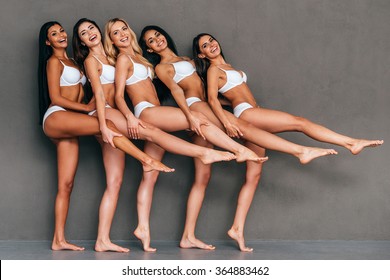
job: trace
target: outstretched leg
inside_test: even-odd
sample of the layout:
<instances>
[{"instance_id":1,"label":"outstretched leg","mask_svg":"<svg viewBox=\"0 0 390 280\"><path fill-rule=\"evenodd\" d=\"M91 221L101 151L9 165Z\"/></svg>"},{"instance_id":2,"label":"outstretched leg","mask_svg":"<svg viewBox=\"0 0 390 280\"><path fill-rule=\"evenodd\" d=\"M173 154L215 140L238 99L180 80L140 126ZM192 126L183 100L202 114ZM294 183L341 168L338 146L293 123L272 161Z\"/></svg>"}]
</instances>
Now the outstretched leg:
<instances>
[{"instance_id":1,"label":"outstretched leg","mask_svg":"<svg viewBox=\"0 0 390 280\"><path fill-rule=\"evenodd\" d=\"M70 111L59 111L52 114L46 119L44 131L47 136L51 138L70 138L80 136L96 135L100 134L99 122L96 117ZM114 144L120 149L140 161L143 165L144 169L148 171L155 170L166 172L172 172L174 170L164 165L160 162L158 162L138 149L131 141L124 136L119 137L114 137ZM107 120L107 126L115 132L119 132L111 120Z\"/></svg>"},{"instance_id":2,"label":"outstretched leg","mask_svg":"<svg viewBox=\"0 0 390 280\"><path fill-rule=\"evenodd\" d=\"M198 159L194 158L195 172L195 178L188 198L187 205L186 218L184 230L180 243L180 247L186 249L192 248L196 248L208 250L212 250L216 248L212 245L210 245L205 243L195 237L195 230L197 221L202 205L205 196L205 192L208 185L211 174L211 164L205 164ZM194 144L210 148L214 147L201 137L196 134L193 138L193 142Z\"/></svg>"},{"instance_id":3,"label":"outstretched leg","mask_svg":"<svg viewBox=\"0 0 390 280\"><path fill-rule=\"evenodd\" d=\"M124 248L111 242L110 237L110 231L116 208L122 183L125 164L125 154L120 150L112 147L106 143L102 143L102 148L103 160L105 169L107 186L102 198L99 210L99 220L97 240L96 239L95 250L99 252L111 251L118 252L129 252L129 248Z\"/></svg>"},{"instance_id":4,"label":"outstretched leg","mask_svg":"<svg viewBox=\"0 0 390 280\"><path fill-rule=\"evenodd\" d=\"M145 123L145 128L140 126L139 129L140 135L142 140L146 140L157 144L165 150L170 152L187 156L199 158L203 163L207 164L219 161L227 161L236 158L233 154L226 152L205 148L188 142L175 136L165 132L148 123ZM106 109L106 117L114 122L119 131L124 135L127 135L127 124L126 120L121 112L115 109Z\"/></svg>"},{"instance_id":5,"label":"outstretched leg","mask_svg":"<svg viewBox=\"0 0 390 280\"><path fill-rule=\"evenodd\" d=\"M373 140L357 139L337 133L321 125L314 123L307 119L279 111L260 108L253 108L245 111L241 114L240 118L260 128L273 133L288 131L298 131L303 133L316 140L341 146L349 150L354 154L358 154L366 147L374 147L383 144L383 140Z\"/></svg>"},{"instance_id":6,"label":"outstretched leg","mask_svg":"<svg viewBox=\"0 0 390 280\"><path fill-rule=\"evenodd\" d=\"M251 204L256 190L260 180L262 168L262 163L247 162L246 181L244 185L243 185L239 194L237 206L233 224L228 233L231 238L236 241L241 251L245 252L249 252L253 251L253 248L250 248L245 245L244 230L245 221ZM266 150L249 142L247 142L246 145L256 152L260 156L264 156Z\"/></svg>"},{"instance_id":7,"label":"outstretched leg","mask_svg":"<svg viewBox=\"0 0 390 280\"><path fill-rule=\"evenodd\" d=\"M137 199L138 225L134 232L134 234L142 243L144 251L149 252L155 252L157 249L150 247L150 222L149 224L153 195L154 188L159 174L156 170L148 172L143 171L143 176L138 190ZM157 160L161 161L163 157L165 151L161 148L155 144L150 142L146 142L144 148L144 152Z\"/></svg>"},{"instance_id":8,"label":"outstretched leg","mask_svg":"<svg viewBox=\"0 0 390 280\"><path fill-rule=\"evenodd\" d=\"M220 129L212 123L201 113L194 111L192 113L204 122L208 123L208 125L203 125L202 128L203 133L209 142L217 146L232 152L236 155L236 161L241 162L249 160L259 162L267 161L267 158L261 158L249 149L236 142ZM185 116L181 110L177 108L166 106L157 106L155 107L146 108L141 114L141 119L165 131L172 132L182 130L189 129L189 124Z\"/></svg>"},{"instance_id":9,"label":"outstretched leg","mask_svg":"<svg viewBox=\"0 0 390 280\"><path fill-rule=\"evenodd\" d=\"M78 163L78 155L79 147L77 138L70 138L68 139L53 140L56 145L57 151L58 184L58 191L55 203L55 224L54 235L52 243L52 250L71 250L80 251L85 249L83 248L67 242L65 238L65 226L69 208L70 198L73 186Z\"/></svg>"}]
</instances>

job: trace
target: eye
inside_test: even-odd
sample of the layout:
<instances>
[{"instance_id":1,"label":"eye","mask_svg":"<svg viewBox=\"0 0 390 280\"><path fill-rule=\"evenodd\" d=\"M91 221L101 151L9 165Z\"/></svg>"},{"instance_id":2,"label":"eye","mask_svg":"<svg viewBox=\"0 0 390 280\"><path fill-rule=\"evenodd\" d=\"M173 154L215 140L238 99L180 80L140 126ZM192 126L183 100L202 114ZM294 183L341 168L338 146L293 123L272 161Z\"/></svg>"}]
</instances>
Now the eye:
<instances>
[{"instance_id":1,"label":"eye","mask_svg":"<svg viewBox=\"0 0 390 280\"><path fill-rule=\"evenodd\" d=\"M114 31L113 34L113 35L117 35L118 33L118 31Z\"/></svg>"},{"instance_id":2,"label":"eye","mask_svg":"<svg viewBox=\"0 0 390 280\"><path fill-rule=\"evenodd\" d=\"M80 33L80 36L83 36L87 33L84 31Z\"/></svg>"},{"instance_id":3,"label":"eye","mask_svg":"<svg viewBox=\"0 0 390 280\"><path fill-rule=\"evenodd\" d=\"M152 39L147 42L150 44L152 44L154 41Z\"/></svg>"},{"instance_id":4,"label":"eye","mask_svg":"<svg viewBox=\"0 0 390 280\"><path fill-rule=\"evenodd\" d=\"M88 29L92 30L96 27L92 26Z\"/></svg>"},{"instance_id":5,"label":"eye","mask_svg":"<svg viewBox=\"0 0 390 280\"><path fill-rule=\"evenodd\" d=\"M126 26L121 29L123 30L127 30L128 28Z\"/></svg>"}]
</instances>

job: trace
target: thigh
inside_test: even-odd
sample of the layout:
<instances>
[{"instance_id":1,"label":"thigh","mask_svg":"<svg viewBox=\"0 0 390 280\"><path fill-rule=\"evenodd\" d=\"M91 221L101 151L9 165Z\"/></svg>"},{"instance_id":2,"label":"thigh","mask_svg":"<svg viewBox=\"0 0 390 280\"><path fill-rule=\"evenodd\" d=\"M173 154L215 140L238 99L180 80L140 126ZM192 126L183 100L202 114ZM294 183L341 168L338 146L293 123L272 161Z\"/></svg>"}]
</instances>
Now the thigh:
<instances>
[{"instance_id":1,"label":"thigh","mask_svg":"<svg viewBox=\"0 0 390 280\"><path fill-rule=\"evenodd\" d=\"M214 113L208 104L207 102L201 101L202 102L197 102L195 103L190 107L191 111L195 111L201 113L206 116L207 119L219 128L223 130L224 132L224 128L222 124L215 114Z\"/></svg>"},{"instance_id":2,"label":"thigh","mask_svg":"<svg viewBox=\"0 0 390 280\"><path fill-rule=\"evenodd\" d=\"M99 124L97 118L85 114L69 111L57 111L52 114L46 119L45 124L45 133L48 137L53 138L71 138L73 137L100 134Z\"/></svg>"},{"instance_id":3,"label":"thigh","mask_svg":"<svg viewBox=\"0 0 390 280\"><path fill-rule=\"evenodd\" d=\"M151 107L144 109L140 117L140 119L157 127L165 131L169 132L173 132L187 129L189 128L189 124L183 112L178 108L167 106L154 106L156 107Z\"/></svg>"},{"instance_id":4,"label":"thigh","mask_svg":"<svg viewBox=\"0 0 390 280\"><path fill-rule=\"evenodd\" d=\"M261 108L252 108L247 110L246 110L241 114L240 119L242 119L261 129L274 133L286 131L290 131L295 130L296 124L297 126L297 121L296 117L288 113L280 111Z\"/></svg>"},{"instance_id":5,"label":"thigh","mask_svg":"<svg viewBox=\"0 0 390 280\"><path fill-rule=\"evenodd\" d=\"M79 144L77 138L71 138L67 139L61 139L55 141L57 150L57 159L58 177L59 187L65 183L67 185L73 182L76 172L78 164L79 150Z\"/></svg>"}]
</instances>

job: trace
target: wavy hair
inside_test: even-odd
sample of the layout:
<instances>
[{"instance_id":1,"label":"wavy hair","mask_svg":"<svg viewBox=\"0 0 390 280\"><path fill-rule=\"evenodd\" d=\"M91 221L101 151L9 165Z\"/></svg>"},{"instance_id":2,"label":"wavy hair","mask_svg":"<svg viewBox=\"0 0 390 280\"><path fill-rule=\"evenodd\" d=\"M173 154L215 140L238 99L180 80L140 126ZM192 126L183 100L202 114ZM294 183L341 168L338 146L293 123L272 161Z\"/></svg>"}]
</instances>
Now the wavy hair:
<instances>
[{"instance_id":1,"label":"wavy hair","mask_svg":"<svg viewBox=\"0 0 390 280\"><path fill-rule=\"evenodd\" d=\"M209 59L205 58L200 58L199 56L201 53L199 42L200 38L204 36L209 36L218 42L219 42L213 35L206 33L199 33L193 40L192 50L193 52L193 58L195 63L196 69L197 74L199 75L205 87L206 93L206 98L207 96L207 71L210 66L210 62ZM223 58L225 58L222 49L220 45L221 54Z\"/></svg>"},{"instance_id":2,"label":"wavy hair","mask_svg":"<svg viewBox=\"0 0 390 280\"><path fill-rule=\"evenodd\" d=\"M83 65L85 60L89 53L89 48L83 44L80 38L78 30L81 24L87 22L92 24L97 28L100 33L100 34L103 39L102 33L99 27L96 22L87 18L82 18L77 21L73 28L72 43L72 47L74 59L78 65L81 69L84 69Z\"/></svg>"},{"instance_id":3,"label":"wavy hair","mask_svg":"<svg viewBox=\"0 0 390 280\"><path fill-rule=\"evenodd\" d=\"M176 46L176 45L171 36L162 28L158 26L154 25L148 25L143 28L140 35L139 41L138 41L143 53L143 56L155 67L160 63L161 59L160 55L153 52L149 52L147 51L149 48L145 39L145 33L151 30L157 31L163 35L166 39L168 46L168 48L172 50L178 56L178 52ZM158 97L161 103L169 100L173 100L171 93L168 87L157 77L153 78L153 83L156 89Z\"/></svg>"},{"instance_id":4,"label":"wavy hair","mask_svg":"<svg viewBox=\"0 0 390 280\"><path fill-rule=\"evenodd\" d=\"M151 68L154 76L153 66L142 54L142 50L137 41L137 38L135 33L124 19L118 18L113 18L107 22L105 26L104 41L104 48L107 55L108 60L111 65L115 65L117 58L119 54L119 50L113 43L110 36L110 32L112 27L115 23L119 21L125 24L129 31L131 35L131 45L135 53L135 55L141 62L143 64Z\"/></svg>"},{"instance_id":5,"label":"wavy hair","mask_svg":"<svg viewBox=\"0 0 390 280\"><path fill-rule=\"evenodd\" d=\"M39 48L38 75L38 79L39 101L39 114L40 112L39 120L39 124L42 125L43 117L51 102L49 94L48 87L46 68L48 59L52 56L53 52L53 48L45 43L48 39L48 29L57 24L58 25L63 26L59 22L55 21L49 21L42 25L40 29L39 36Z\"/></svg>"}]
</instances>

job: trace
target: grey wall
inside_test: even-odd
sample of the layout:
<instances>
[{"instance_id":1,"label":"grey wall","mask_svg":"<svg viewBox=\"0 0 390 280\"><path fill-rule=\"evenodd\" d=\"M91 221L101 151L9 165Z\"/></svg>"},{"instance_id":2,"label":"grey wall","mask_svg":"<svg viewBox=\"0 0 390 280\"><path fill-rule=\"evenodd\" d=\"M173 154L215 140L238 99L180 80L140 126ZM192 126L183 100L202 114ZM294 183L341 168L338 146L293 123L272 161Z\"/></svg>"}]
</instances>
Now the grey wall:
<instances>
[{"instance_id":1,"label":"grey wall","mask_svg":"<svg viewBox=\"0 0 390 280\"><path fill-rule=\"evenodd\" d=\"M289 0L193 1L167 0L119 1L83 0L55 1L41 0L17 2L1 0L0 25L1 42L0 49L1 120L0 155L0 240L51 240L53 230L53 208L56 191L56 156L54 146L42 132L38 123L38 105L36 76L38 53L37 39L40 26L48 20L59 20L70 34L74 23L82 16L96 20L101 27L112 17L124 17L138 34L146 24L159 24L172 35L183 55L190 55L191 40L199 32L209 32L215 35L221 43L228 61L247 72L250 85L259 103L264 107L278 109L309 118L342 133L357 137L390 139L389 123L390 87L390 0ZM247 220L246 235L248 239L390 239L390 197L389 150L387 144L380 148L367 150L358 156L352 156L347 150L337 147L339 155L317 160L304 167L293 157L269 151L270 160L265 166L262 180ZM80 162L68 220L67 235L68 239L94 239L96 235L98 207L105 185L99 145L91 136L81 139ZM156 187L151 220L152 238L156 240L174 240L180 238L184 220L186 199L193 177L192 159L168 154L163 162L176 168L175 174L162 174ZM232 162L214 164L213 175L198 225L198 236L207 239L226 239L225 233L232 222L238 190L244 179L245 165ZM113 239L133 239L131 232L136 226L135 196L141 173L141 166L133 159L128 157L123 187L111 235ZM298 133L283 133L283 137L307 145L331 146L314 141Z\"/></svg>"}]
</instances>

